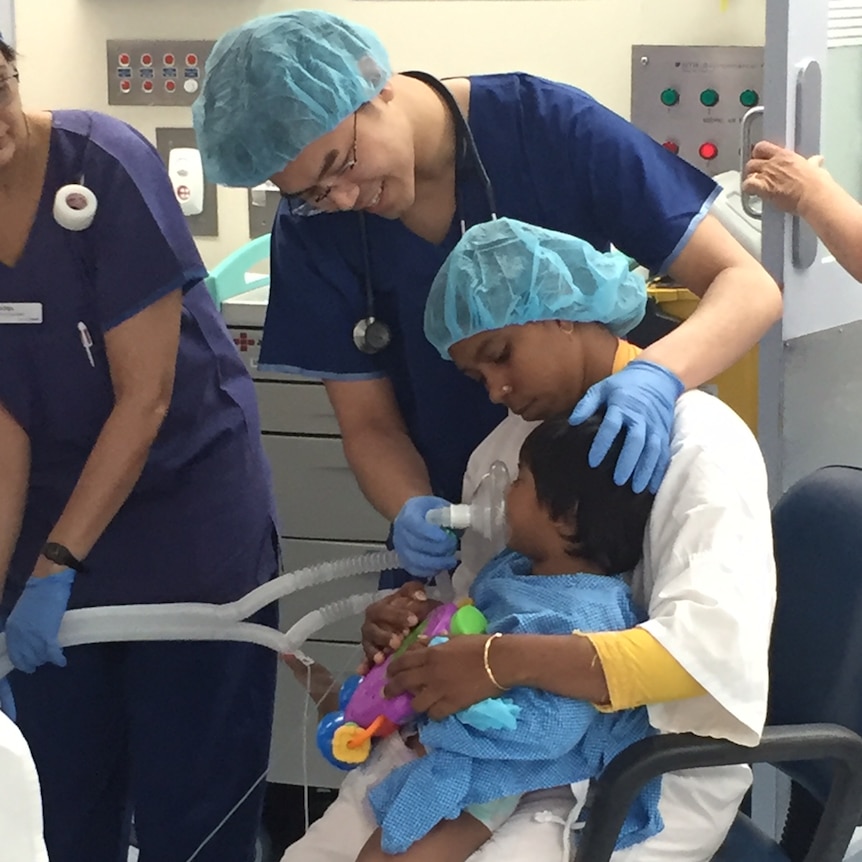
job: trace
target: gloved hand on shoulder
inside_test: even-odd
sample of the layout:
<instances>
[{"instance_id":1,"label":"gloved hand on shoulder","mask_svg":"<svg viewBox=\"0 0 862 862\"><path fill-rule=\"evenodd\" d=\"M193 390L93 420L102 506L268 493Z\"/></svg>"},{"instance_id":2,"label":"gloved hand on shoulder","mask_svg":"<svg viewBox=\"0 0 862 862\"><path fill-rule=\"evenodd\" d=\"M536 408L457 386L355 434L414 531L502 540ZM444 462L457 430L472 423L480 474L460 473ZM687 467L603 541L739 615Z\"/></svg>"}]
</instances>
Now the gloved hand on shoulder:
<instances>
[{"instance_id":1,"label":"gloved hand on shoulder","mask_svg":"<svg viewBox=\"0 0 862 862\"><path fill-rule=\"evenodd\" d=\"M61 621L67 607L76 572L67 568L57 573L42 577L31 576L26 583L24 590L10 613L6 627L6 640L9 657L16 668L30 674L47 661L63 668L67 663L57 639Z\"/></svg>"},{"instance_id":2,"label":"gloved hand on shoulder","mask_svg":"<svg viewBox=\"0 0 862 862\"><path fill-rule=\"evenodd\" d=\"M569 417L569 423L576 426L605 406L605 415L591 447L589 458L590 465L596 467L603 461L621 430L625 429L625 439L614 471L614 481L620 486L632 479L633 490L638 493L649 487L651 493L657 492L668 466L675 404L685 387L678 377L666 368L649 360L635 359L618 372L591 386Z\"/></svg>"},{"instance_id":3,"label":"gloved hand on shoulder","mask_svg":"<svg viewBox=\"0 0 862 862\"><path fill-rule=\"evenodd\" d=\"M409 499L403 506L393 524L393 544L403 568L416 577L429 579L440 572L453 568L457 563L455 552L457 548L457 538L439 526L428 523L425 516L429 510L450 506L449 502L441 498L433 496L418 496Z\"/></svg>"}]
</instances>

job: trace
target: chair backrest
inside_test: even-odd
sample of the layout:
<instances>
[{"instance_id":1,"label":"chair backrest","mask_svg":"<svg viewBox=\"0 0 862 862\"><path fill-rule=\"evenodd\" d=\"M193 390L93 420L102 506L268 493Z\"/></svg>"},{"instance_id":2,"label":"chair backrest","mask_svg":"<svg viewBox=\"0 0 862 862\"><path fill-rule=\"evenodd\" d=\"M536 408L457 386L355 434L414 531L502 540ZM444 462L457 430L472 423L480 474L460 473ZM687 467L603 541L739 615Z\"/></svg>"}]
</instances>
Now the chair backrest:
<instances>
[{"instance_id":1,"label":"chair backrest","mask_svg":"<svg viewBox=\"0 0 862 862\"><path fill-rule=\"evenodd\" d=\"M862 734L862 469L842 465L819 469L790 488L775 507L773 517L778 580L778 597L770 657L771 686L769 724L792 724L831 721ZM823 803L829 787L830 767L825 763L787 764L786 772Z\"/></svg>"}]
</instances>

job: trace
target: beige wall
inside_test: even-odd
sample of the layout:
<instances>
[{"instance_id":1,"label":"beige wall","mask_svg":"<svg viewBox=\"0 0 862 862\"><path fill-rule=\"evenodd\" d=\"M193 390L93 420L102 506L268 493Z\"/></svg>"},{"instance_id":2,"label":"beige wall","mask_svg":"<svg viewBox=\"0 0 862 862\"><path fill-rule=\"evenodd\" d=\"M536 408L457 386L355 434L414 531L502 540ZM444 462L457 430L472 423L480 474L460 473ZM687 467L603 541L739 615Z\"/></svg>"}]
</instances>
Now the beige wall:
<instances>
[{"instance_id":1,"label":"beige wall","mask_svg":"<svg viewBox=\"0 0 862 862\"><path fill-rule=\"evenodd\" d=\"M361 22L376 30L389 50L394 68L421 68L441 76L521 69L578 85L621 114L628 116L630 80L630 48L632 44L763 44L766 0L461 0L329 0L318 5ZM133 124L154 140L154 127L191 125L187 109L107 106L105 40L109 38L216 38L226 29L256 15L313 4L291 4L285 0L16 0L17 41L25 102L32 107L78 107L107 111ZM246 198L242 191L219 189L220 237L198 242L207 264L212 266L248 239Z\"/></svg>"}]
</instances>

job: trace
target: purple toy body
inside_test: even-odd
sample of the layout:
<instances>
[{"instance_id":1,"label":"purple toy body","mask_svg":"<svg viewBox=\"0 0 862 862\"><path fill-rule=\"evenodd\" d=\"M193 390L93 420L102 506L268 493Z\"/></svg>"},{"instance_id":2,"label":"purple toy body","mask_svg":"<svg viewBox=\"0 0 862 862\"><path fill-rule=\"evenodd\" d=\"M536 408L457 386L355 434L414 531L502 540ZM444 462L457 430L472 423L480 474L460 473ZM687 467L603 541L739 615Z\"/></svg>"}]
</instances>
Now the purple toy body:
<instances>
[{"instance_id":1,"label":"purple toy body","mask_svg":"<svg viewBox=\"0 0 862 862\"><path fill-rule=\"evenodd\" d=\"M429 615L424 622L417 627L402 647L380 664L375 666L364 676L354 692L344 711L345 720L363 727L369 727L379 716L383 716L396 726L402 726L415 717L411 696L405 693L393 698L386 698L383 693L387 678L388 666L391 660L399 655L421 634L429 638L448 633L452 618L459 608L456 604L448 603L437 607Z\"/></svg>"}]
</instances>

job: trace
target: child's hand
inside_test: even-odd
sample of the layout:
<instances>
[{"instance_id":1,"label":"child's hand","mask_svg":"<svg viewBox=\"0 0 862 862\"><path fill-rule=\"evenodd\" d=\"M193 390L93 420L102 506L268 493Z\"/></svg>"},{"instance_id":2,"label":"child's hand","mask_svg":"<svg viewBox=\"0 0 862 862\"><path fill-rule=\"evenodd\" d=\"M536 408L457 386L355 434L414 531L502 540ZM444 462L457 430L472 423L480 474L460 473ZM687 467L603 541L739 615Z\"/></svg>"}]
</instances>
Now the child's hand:
<instances>
[{"instance_id":1,"label":"child's hand","mask_svg":"<svg viewBox=\"0 0 862 862\"><path fill-rule=\"evenodd\" d=\"M400 647L404 637L430 613L440 602L428 599L422 582L414 581L404 585L395 593L369 606L366 610L366 617L361 629L362 645L366 658L358 672L365 673L375 664L381 663L387 655Z\"/></svg>"},{"instance_id":2,"label":"child's hand","mask_svg":"<svg viewBox=\"0 0 862 862\"><path fill-rule=\"evenodd\" d=\"M339 687L330 671L320 663L315 662L308 666L296 656L291 654L283 654L282 659L290 669L297 680L307 691L309 696L315 704L321 717L339 709Z\"/></svg>"}]
</instances>

